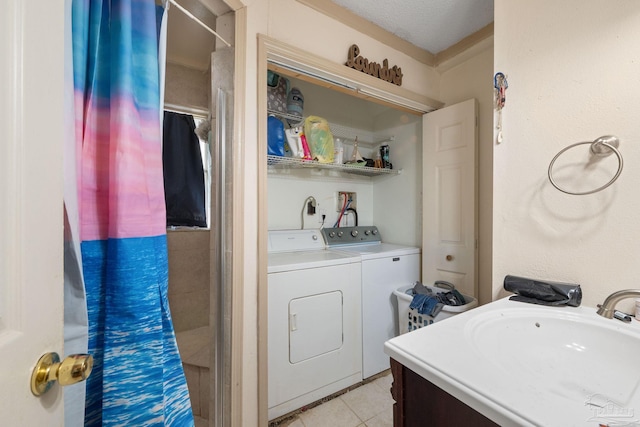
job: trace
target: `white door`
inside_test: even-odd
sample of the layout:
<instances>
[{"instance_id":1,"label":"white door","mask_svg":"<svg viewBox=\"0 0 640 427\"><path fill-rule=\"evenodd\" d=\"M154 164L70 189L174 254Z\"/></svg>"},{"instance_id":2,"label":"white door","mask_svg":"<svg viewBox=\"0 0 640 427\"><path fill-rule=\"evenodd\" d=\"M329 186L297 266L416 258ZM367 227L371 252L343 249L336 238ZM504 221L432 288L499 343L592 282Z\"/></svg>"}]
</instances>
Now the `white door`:
<instances>
[{"instance_id":1,"label":"white door","mask_svg":"<svg viewBox=\"0 0 640 427\"><path fill-rule=\"evenodd\" d=\"M0 125L0 402L1 425L9 426L63 426L62 392L57 385L39 399L30 392L31 371L42 353L53 351L63 355L63 195L62 155L64 123L63 116L64 30L64 0L39 1L3 0L0 16Z\"/></svg>"},{"instance_id":2,"label":"white door","mask_svg":"<svg viewBox=\"0 0 640 427\"><path fill-rule=\"evenodd\" d=\"M437 280L443 280L453 283L460 292L467 295L477 297L477 159L477 109L475 100L471 99L423 116L423 228L422 275L424 284L432 284Z\"/></svg>"}]
</instances>

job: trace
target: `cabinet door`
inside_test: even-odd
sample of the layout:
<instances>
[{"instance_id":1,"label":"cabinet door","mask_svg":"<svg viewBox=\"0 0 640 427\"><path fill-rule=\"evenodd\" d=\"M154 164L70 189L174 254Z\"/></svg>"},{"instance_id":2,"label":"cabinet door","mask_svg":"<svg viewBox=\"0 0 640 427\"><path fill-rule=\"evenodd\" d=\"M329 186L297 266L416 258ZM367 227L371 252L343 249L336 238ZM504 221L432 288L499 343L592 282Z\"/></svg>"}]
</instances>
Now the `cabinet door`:
<instances>
[{"instance_id":1,"label":"cabinet door","mask_svg":"<svg viewBox=\"0 0 640 427\"><path fill-rule=\"evenodd\" d=\"M392 397L395 402L393 409L394 427L424 427L426 419L430 427L468 426L479 427L497 427L498 425L483 415L395 360L391 358L391 369L393 376L393 381L391 391Z\"/></svg>"},{"instance_id":2,"label":"cabinet door","mask_svg":"<svg viewBox=\"0 0 640 427\"><path fill-rule=\"evenodd\" d=\"M477 297L476 273L477 269L477 113L476 100L472 99L428 114L423 116L423 243L422 260L423 282L432 283L438 280L445 280L455 284L457 289L464 294Z\"/></svg>"}]
</instances>

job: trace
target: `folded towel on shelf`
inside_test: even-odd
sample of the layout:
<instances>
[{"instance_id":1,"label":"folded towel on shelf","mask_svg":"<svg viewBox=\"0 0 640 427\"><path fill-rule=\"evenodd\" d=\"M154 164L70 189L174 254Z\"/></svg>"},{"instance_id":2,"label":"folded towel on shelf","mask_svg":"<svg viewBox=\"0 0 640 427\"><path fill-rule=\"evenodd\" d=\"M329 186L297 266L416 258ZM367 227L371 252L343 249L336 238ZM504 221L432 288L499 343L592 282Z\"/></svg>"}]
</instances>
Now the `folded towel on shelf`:
<instances>
[{"instance_id":1,"label":"folded towel on shelf","mask_svg":"<svg viewBox=\"0 0 640 427\"><path fill-rule=\"evenodd\" d=\"M549 306L557 306L566 305L578 307L581 303L582 295L581 289L579 284L573 284L539 280L507 275L504 280L504 289L517 295L510 296L510 300Z\"/></svg>"}]
</instances>

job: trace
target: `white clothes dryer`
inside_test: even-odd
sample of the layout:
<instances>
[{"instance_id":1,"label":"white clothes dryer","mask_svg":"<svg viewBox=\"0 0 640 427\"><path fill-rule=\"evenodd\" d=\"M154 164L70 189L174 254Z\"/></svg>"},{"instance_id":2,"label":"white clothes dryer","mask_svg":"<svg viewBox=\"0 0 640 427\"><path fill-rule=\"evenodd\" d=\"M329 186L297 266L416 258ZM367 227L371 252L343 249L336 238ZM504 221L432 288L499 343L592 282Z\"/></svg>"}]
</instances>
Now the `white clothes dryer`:
<instances>
[{"instance_id":1,"label":"white clothes dryer","mask_svg":"<svg viewBox=\"0 0 640 427\"><path fill-rule=\"evenodd\" d=\"M322 233L329 248L351 254L356 254L361 257L362 295L362 318L363 378L365 379L390 368L389 358L384 352L384 342L399 335L397 300L393 292L399 288L411 285L420 279L420 248L387 243L383 243L378 228L374 226L356 227L324 228Z\"/></svg>"},{"instance_id":2,"label":"white clothes dryer","mask_svg":"<svg viewBox=\"0 0 640 427\"><path fill-rule=\"evenodd\" d=\"M268 419L273 419L362 381L361 312L361 272L359 255L328 250L319 230L269 230L268 256Z\"/></svg>"}]
</instances>

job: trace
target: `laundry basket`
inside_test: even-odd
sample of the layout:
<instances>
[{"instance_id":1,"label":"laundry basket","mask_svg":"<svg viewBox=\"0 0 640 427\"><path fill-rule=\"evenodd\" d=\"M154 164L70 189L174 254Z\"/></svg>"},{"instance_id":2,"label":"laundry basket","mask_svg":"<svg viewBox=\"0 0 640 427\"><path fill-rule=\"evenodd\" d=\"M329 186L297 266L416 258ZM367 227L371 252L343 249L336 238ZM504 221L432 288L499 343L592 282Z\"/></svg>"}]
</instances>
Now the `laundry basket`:
<instances>
[{"instance_id":1,"label":"laundry basket","mask_svg":"<svg viewBox=\"0 0 640 427\"><path fill-rule=\"evenodd\" d=\"M424 315L419 313L415 310L409 308L413 297L413 285L401 287L393 292L397 296L398 308L398 315L400 335L412 331L469 310L477 306L477 299L463 294L466 304L458 306L444 305L441 311L434 317ZM435 293L447 292L449 290L430 286L426 286Z\"/></svg>"}]
</instances>

